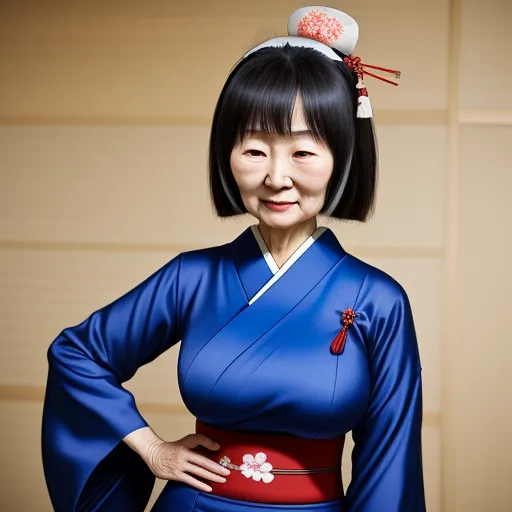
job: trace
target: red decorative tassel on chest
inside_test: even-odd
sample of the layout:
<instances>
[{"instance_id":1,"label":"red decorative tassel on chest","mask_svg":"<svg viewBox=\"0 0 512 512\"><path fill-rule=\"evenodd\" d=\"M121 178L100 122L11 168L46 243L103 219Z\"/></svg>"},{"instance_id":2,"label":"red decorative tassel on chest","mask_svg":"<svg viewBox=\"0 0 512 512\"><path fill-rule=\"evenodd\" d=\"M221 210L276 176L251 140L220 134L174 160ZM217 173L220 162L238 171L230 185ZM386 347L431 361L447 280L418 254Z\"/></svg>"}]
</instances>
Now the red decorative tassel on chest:
<instances>
[{"instance_id":1,"label":"red decorative tassel on chest","mask_svg":"<svg viewBox=\"0 0 512 512\"><path fill-rule=\"evenodd\" d=\"M348 308L343 311L342 318L343 327L338 333L332 342L330 348L331 353L334 355L338 355L342 354L347 340L348 328L353 324L355 319L358 315L350 308Z\"/></svg>"}]
</instances>

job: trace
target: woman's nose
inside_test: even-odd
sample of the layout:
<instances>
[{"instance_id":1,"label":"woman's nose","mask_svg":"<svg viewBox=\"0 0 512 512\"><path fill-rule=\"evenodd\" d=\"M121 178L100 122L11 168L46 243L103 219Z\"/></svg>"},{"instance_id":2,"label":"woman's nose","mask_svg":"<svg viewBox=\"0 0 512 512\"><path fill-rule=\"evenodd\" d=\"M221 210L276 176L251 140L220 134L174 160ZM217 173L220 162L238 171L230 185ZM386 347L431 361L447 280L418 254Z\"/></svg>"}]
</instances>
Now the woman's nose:
<instances>
[{"instance_id":1,"label":"woman's nose","mask_svg":"<svg viewBox=\"0 0 512 512\"><path fill-rule=\"evenodd\" d=\"M267 174L265 178L265 184L270 187L276 189L289 188L293 186L293 181L291 177L292 171L286 159L276 158L270 162Z\"/></svg>"}]
</instances>

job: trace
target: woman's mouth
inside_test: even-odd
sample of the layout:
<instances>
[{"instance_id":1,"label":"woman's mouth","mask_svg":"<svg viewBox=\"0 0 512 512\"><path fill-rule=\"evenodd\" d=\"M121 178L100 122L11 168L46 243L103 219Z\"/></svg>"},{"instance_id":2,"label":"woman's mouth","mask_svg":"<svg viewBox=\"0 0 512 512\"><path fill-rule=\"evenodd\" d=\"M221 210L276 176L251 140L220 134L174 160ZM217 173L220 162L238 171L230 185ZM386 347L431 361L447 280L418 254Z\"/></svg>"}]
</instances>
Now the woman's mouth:
<instances>
[{"instance_id":1,"label":"woman's mouth","mask_svg":"<svg viewBox=\"0 0 512 512\"><path fill-rule=\"evenodd\" d=\"M263 204L268 208L273 211L285 211L292 207L297 202L277 201L262 200Z\"/></svg>"}]
</instances>

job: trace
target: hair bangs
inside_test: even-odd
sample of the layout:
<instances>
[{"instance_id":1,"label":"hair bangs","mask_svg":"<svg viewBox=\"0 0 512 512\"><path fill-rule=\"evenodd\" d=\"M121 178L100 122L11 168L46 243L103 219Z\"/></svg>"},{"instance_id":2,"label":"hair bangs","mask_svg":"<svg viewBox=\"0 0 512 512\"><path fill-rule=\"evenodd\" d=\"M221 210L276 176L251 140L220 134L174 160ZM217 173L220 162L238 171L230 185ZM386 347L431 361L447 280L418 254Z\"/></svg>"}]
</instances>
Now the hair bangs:
<instances>
[{"instance_id":1,"label":"hair bangs","mask_svg":"<svg viewBox=\"0 0 512 512\"><path fill-rule=\"evenodd\" d=\"M229 103L237 143L247 135L261 132L291 137L293 112L298 104L303 108L306 124L315 140L323 142L330 146L336 140L343 136L343 132L334 133L339 126L350 126L351 122L352 109L347 109L347 102L340 95L340 89L344 84L339 72L327 58L319 58L318 53L307 49L287 55L285 46L284 52L279 53L262 50L256 53L252 59L237 75L230 88L230 92L239 94L228 94L225 100ZM260 65L263 60L265 65Z\"/></svg>"},{"instance_id":2,"label":"hair bangs","mask_svg":"<svg viewBox=\"0 0 512 512\"><path fill-rule=\"evenodd\" d=\"M298 93L298 85L292 68L281 63L276 62L261 69L260 66L247 66L244 72L240 74L233 90L241 91L236 95L227 99L232 101L230 110L235 114L233 120L236 142L242 140L245 136L260 132L285 136L291 136L292 117Z\"/></svg>"}]
</instances>

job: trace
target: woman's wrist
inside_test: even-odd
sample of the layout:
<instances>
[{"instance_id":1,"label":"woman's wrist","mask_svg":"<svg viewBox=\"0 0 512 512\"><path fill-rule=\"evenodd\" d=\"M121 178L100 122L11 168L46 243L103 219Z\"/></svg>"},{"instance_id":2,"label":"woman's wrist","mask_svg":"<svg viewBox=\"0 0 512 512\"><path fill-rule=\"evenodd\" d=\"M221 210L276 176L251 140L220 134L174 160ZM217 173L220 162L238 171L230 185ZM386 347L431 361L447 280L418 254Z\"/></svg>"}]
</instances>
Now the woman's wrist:
<instances>
[{"instance_id":1,"label":"woman's wrist","mask_svg":"<svg viewBox=\"0 0 512 512\"><path fill-rule=\"evenodd\" d=\"M133 431L122 439L128 446L141 456L141 458L147 462L151 459L152 454L158 446L165 442L165 441L158 436L149 426L146 426Z\"/></svg>"}]
</instances>

